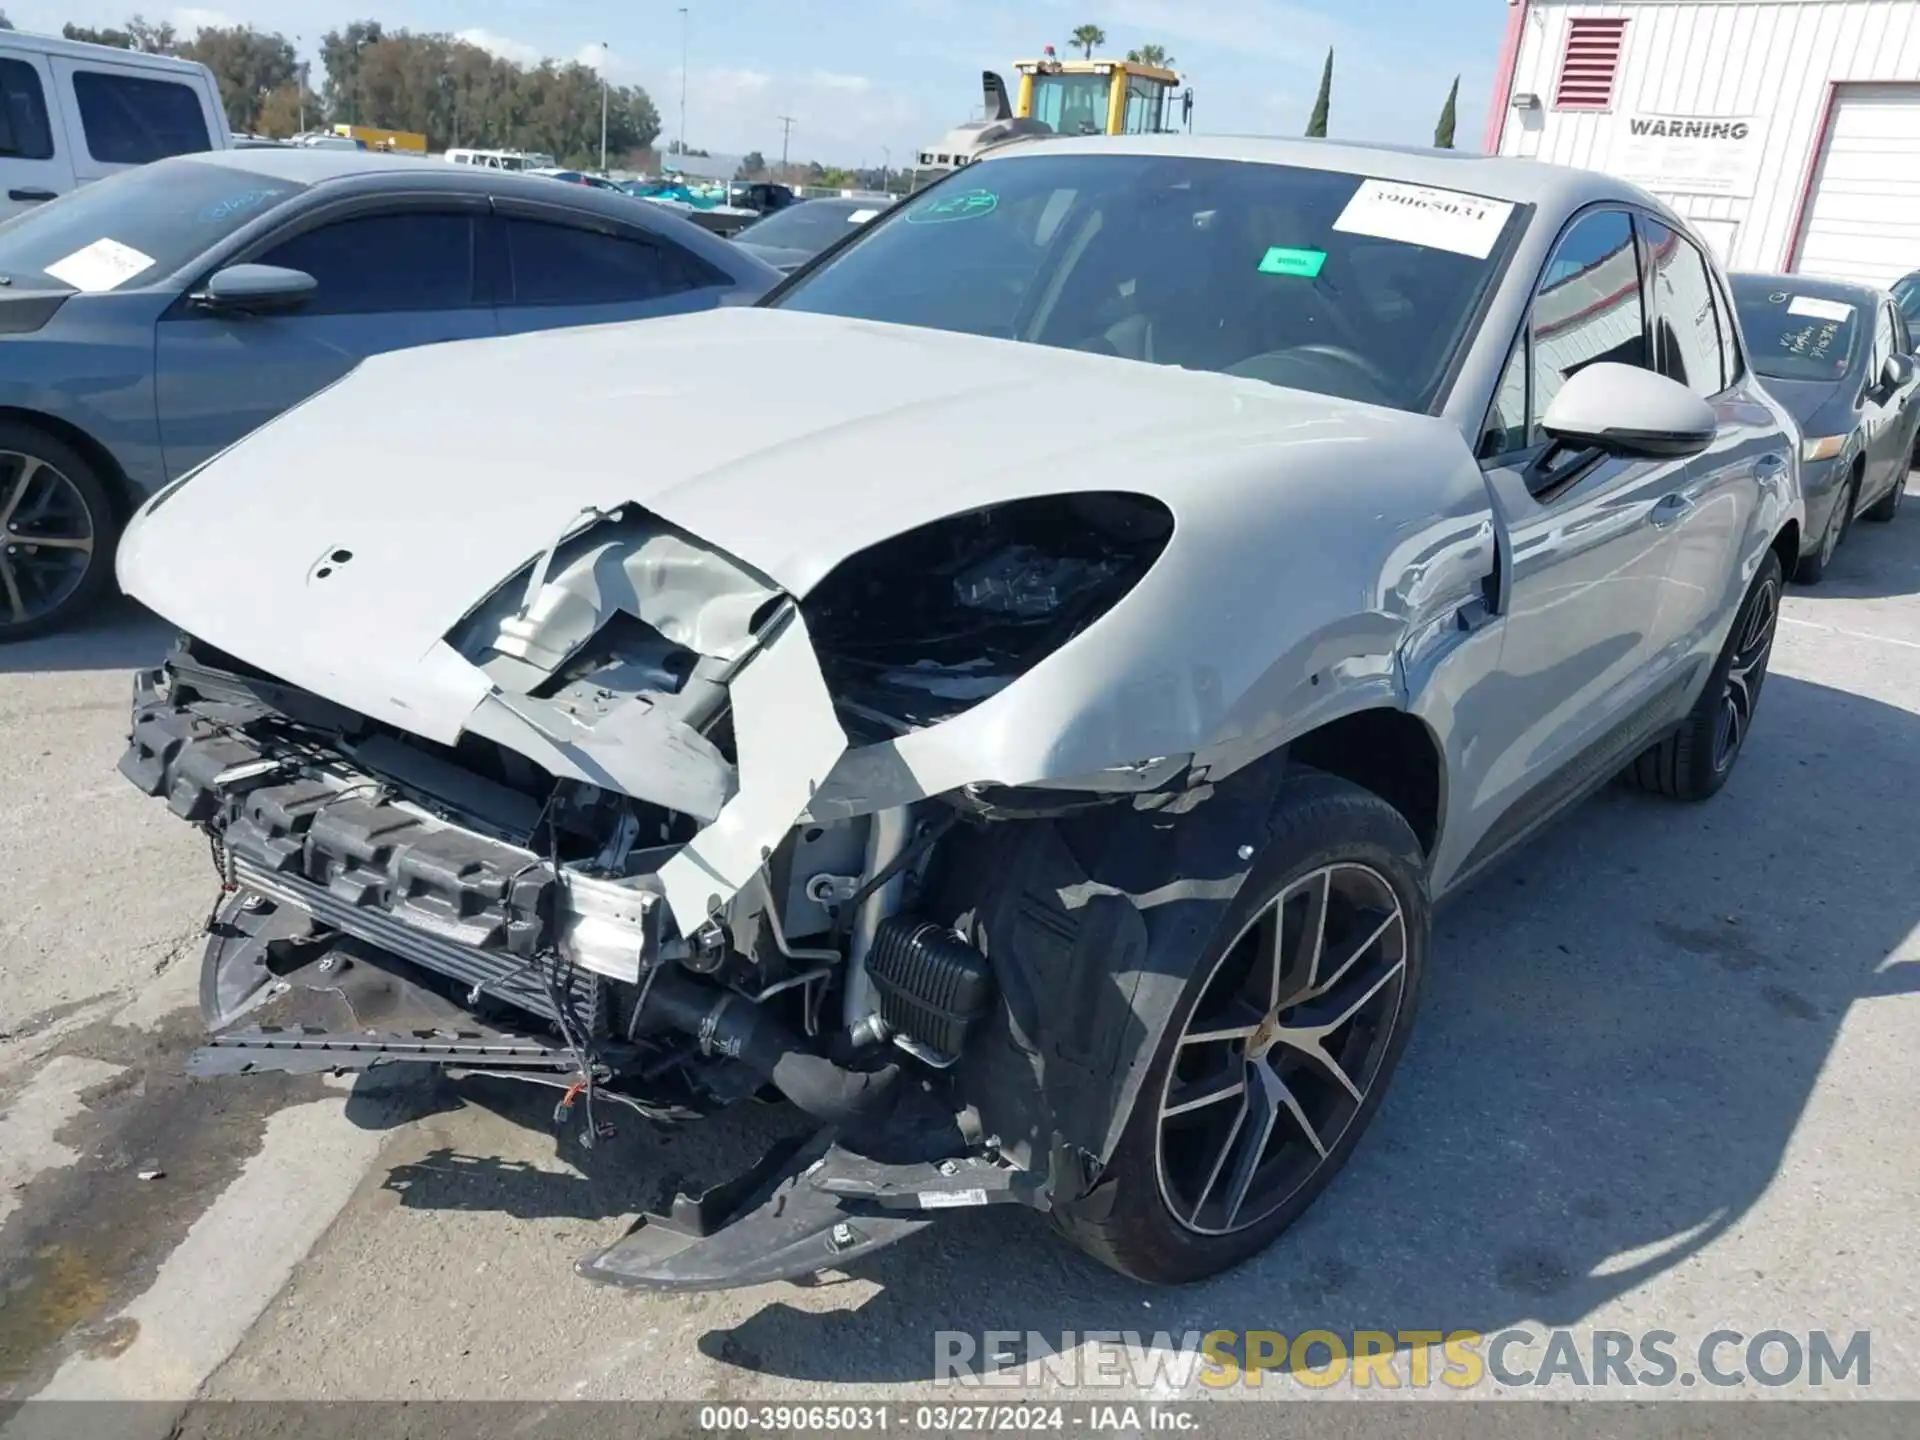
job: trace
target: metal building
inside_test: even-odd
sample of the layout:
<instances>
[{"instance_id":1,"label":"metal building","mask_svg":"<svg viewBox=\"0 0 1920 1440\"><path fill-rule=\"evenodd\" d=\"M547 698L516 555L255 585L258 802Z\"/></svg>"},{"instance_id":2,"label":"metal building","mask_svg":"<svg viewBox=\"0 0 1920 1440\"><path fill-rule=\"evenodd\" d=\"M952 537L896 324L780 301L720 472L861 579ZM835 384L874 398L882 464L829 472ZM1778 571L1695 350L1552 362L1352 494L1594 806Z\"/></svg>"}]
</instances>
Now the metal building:
<instances>
[{"instance_id":1,"label":"metal building","mask_svg":"<svg viewBox=\"0 0 1920 1440\"><path fill-rule=\"evenodd\" d=\"M1732 269L1797 271L1885 285L1920 266L1920 0L1625 0L1608 4L1561 0L1510 0L1485 149L1602 170L1657 193L1686 216Z\"/></svg>"}]
</instances>

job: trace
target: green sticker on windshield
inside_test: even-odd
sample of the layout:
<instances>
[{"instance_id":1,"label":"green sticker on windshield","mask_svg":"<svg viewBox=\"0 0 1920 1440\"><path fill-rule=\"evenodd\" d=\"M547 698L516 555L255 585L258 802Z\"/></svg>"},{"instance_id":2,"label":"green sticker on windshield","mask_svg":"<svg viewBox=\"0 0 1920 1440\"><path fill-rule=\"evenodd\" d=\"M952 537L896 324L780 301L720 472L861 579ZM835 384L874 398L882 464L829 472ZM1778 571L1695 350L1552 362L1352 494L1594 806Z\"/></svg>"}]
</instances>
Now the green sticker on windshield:
<instances>
[{"instance_id":1,"label":"green sticker on windshield","mask_svg":"<svg viewBox=\"0 0 1920 1440\"><path fill-rule=\"evenodd\" d=\"M1260 273L1308 278L1316 278L1320 273L1327 258L1326 252L1318 250L1270 247L1257 267Z\"/></svg>"},{"instance_id":2,"label":"green sticker on windshield","mask_svg":"<svg viewBox=\"0 0 1920 1440\"><path fill-rule=\"evenodd\" d=\"M980 188L938 198L912 210L905 217L908 223L939 223L978 218L991 213L997 208L998 196L992 192Z\"/></svg>"}]
</instances>

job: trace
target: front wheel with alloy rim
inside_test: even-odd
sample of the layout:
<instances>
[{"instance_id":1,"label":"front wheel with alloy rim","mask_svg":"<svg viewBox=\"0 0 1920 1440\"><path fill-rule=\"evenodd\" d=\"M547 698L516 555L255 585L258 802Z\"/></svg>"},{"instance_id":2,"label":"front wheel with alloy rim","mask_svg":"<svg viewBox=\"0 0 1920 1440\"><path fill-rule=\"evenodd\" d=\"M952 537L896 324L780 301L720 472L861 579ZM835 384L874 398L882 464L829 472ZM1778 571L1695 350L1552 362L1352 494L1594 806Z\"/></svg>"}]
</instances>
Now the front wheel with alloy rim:
<instances>
[{"instance_id":1,"label":"front wheel with alloy rim","mask_svg":"<svg viewBox=\"0 0 1920 1440\"><path fill-rule=\"evenodd\" d=\"M0 642L31 638L77 618L99 598L111 578L113 552L118 526L107 491L92 465L70 446L47 433L17 422L0 422Z\"/></svg>"},{"instance_id":2,"label":"front wheel with alloy rim","mask_svg":"<svg viewBox=\"0 0 1920 1440\"><path fill-rule=\"evenodd\" d=\"M1777 555L1769 550L1752 581L1722 651L1697 702L1674 734L1640 755L1626 774L1640 789L1688 801L1705 800L1723 787L1746 743L1766 676L1779 615L1783 570Z\"/></svg>"},{"instance_id":3,"label":"front wheel with alloy rim","mask_svg":"<svg viewBox=\"0 0 1920 1440\"><path fill-rule=\"evenodd\" d=\"M1185 989L1103 1179L1113 1203L1096 1218L1070 1208L1054 1212L1057 1225L1081 1248L1126 1275L1161 1284L1198 1280L1242 1262L1267 1247L1306 1209L1347 1160L1381 1099L1411 1023L1430 940L1422 849L1401 814L1373 794L1332 776L1304 770L1283 789L1265 847Z\"/></svg>"}]
</instances>

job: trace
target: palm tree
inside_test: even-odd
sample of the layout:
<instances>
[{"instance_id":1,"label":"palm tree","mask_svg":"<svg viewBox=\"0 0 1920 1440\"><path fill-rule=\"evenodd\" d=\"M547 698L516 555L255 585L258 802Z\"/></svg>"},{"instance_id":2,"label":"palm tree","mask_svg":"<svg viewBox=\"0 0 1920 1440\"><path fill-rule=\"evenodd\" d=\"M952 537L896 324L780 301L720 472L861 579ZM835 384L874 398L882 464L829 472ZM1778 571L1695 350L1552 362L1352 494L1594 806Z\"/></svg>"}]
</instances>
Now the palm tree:
<instances>
[{"instance_id":1,"label":"palm tree","mask_svg":"<svg viewBox=\"0 0 1920 1440\"><path fill-rule=\"evenodd\" d=\"M1460 77L1456 76L1448 95L1436 127L1434 142L1435 148L1452 149L1455 145L1455 134L1457 114L1457 100Z\"/></svg>"},{"instance_id":2,"label":"palm tree","mask_svg":"<svg viewBox=\"0 0 1920 1440\"><path fill-rule=\"evenodd\" d=\"M1107 39L1105 32L1098 26L1093 24L1082 24L1074 29L1070 37L1071 43L1083 49L1083 58L1090 58L1093 48L1105 44Z\"/></svg>"},{"instance_id":3,"label":"palm tree","mask_svg":"<svg viewBox=\"0 0 1920 1440\"><path fill-rule=\"evenodd\" d=\"M1167 53L1164 47L1156 44L1148 44L1129 51L1126 58L1131 63L1169 69L1173 68L1176 62L1174 58Z\"/></svg>"},{"instance_id":4,"label":"palm tree","mask_svg":"<svg viewBox=\"0 0 1920 1440\"><path fill-rule=\"evenodd\" d=\"M1327 134L1333 66L1333 50L1331 46L1325 63L1318 93L1305 135L1312 138L1325 138Z\"/></svg>"}]
</instances>

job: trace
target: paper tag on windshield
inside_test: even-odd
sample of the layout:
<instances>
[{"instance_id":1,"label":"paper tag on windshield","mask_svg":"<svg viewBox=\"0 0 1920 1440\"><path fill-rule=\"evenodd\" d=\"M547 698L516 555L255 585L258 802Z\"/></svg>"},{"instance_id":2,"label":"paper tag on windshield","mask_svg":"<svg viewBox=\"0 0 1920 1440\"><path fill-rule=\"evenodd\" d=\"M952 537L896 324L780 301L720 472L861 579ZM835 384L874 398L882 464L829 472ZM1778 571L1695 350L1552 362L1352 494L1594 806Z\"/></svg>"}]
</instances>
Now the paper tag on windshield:
<instances>
[{"instance_id":1,"label":"paper tag on windshield","mask_svg":"<svg viewBox=\"0 0 1920 1440\"><path fill-rule=\"evenodd\" d=\"M1790 314L1837 322L1845 322L1852 317L1853 307L1845 303L1807 296L1794 296L1787 308Z\"/></svg>"},{"instance_id":2,"label":"paper tag on windshield","mask_svg":"<svg viewBox=\"0 0 1920 1440\"><path fill-rule=\"evenodd\" d=\"M861 224L871 220L880 212L876 209L861 209L848 214L847 223L852 224Z\"/></svg>"},{"instance_id":3,"label":"paper tag on windshield","mask_svg":"<svg viewBox=\"0 0 1920 1440\"><path fill-rule=\"evenodd\" d=\"M43 268L45 273L85 293L110 291L151 268L156 262L152 257L112 239L102 238Z\"/></svg>"},{"instance_id":4,"label":"paper tag on windshield","mask_svg":"<svg viewBox=\"0 0 1920 1440\"><path fill-rule=\"evenodd\" d=\"M1455 191L1370 179L1363 182L1332 227L1335 231L1386 239L1431 248L1446 250L1479 259L1488 257L1514 208L1513 203Z\"/></svg>"}]
</instances>

